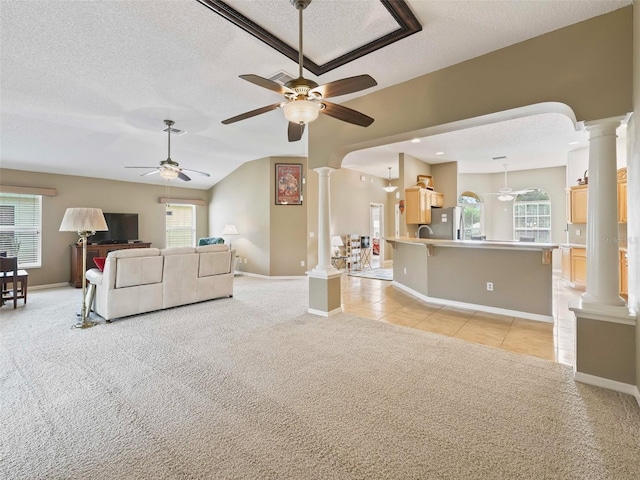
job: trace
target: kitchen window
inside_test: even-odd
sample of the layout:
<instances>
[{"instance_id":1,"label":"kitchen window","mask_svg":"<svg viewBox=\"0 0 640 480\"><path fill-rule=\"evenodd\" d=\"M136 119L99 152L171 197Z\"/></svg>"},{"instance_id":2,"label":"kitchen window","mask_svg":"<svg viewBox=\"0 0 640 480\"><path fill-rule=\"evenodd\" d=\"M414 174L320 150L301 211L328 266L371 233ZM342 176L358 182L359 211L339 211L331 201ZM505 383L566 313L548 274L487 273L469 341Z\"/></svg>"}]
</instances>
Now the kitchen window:
<instances>
[{"instance_id":1,"label":"kitchen window","mask_svg":"<svg viewBox=\"0 0 640 480\"><path fill-rule=\"evenodd\" d=\"M543 189L532 188L528 192L516 195L513 208L514 216L514 240L518 240L522 237L529 237L533 238L535 242L547 243L551 243L551 210L550 197Z\"/></svg>"},{"instance_id":2,"label":"kitchen window","mask_svg":"<svg viewBox=\"0 0 640 480\"><path fill-rule=\"evenodd\" d=\"M463 240L470 240L474 237L480 237L484 235L484 205L478 195L473 192L465 191L458 197L458 205L462 208L464 223L464 227Z\"/></svg>"}]
</instances>

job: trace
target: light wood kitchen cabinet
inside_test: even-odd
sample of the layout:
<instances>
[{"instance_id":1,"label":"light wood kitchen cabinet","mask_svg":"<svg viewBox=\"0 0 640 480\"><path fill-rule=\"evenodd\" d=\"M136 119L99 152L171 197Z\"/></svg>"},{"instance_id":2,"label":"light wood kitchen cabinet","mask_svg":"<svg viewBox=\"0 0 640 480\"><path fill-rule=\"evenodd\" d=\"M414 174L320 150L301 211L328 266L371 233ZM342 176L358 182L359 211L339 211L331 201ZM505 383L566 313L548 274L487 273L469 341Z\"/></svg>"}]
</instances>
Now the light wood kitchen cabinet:
<instances>
[{"instance_id":1,"label":"light wood kitchen cabinet","mask_svg":"<svg viewBox=\"0 0 640 480\"><path fill-rule=\"evenodd\" d=\"M418 187L410 187L405 190L406 200L406 224L427 224L431 223L431 195L429 195L430 190Z\"/></svg>"},{"instance_id":2,"label":"light wood kitchen cabinet","mask_svg":"<svg viewBox=\"0 0 640 480\"><path fill-rule=\"evenodd\" d=\"M628 295L628 255L626 251L620 250L619 254L620 256L620 294L626 298Z\"/></svg>"},{"instance_id":3,"label":"light wood kitchen cabinet","mask_svg":"<svg viewBox=\"0 0 640 480\"><path fill-rule=\"evenodd\" d=\"M581 224L587 222L587 201L588 185L581 185L570 187L567 192L567 223L576 223Z\"/></svg>"},{"instance_id":4,"label":"light wood kitchen cabinet","mask_svg":"<svg viewBox=\"0 0 640 480\"><path fill-rule=\"evenodd\" d=\"M627 223L627 171L626 167L617 170L617 193L618 215L618 223Z\"/></svg>"},{"instance_id":5,"label":"light wood kitchen cabinet","mask_svg":"<svg viewBox=\"0 0 640 480\"><path fill-rule=\"evenodd\" d=\"M571 278L570 280L574 287L578 289L585 289L587 277L586 274L587 270L586 257L586 248L571 247Z\"/></svg>"},{"instance_id":6,"label":"light wood kitchen cabinet","mask_svg":"<svg viewBox=\"0 0 640 480\"><path fill-rule=\"evenodd\" d=\"M431 207L434 208L442 208L444 205L444 197L443 193L431 191L428 191L431 198L430 199Z\"/></svg>"},{"instance_id":7,"label":"light wood kitchen cabinet","mask_svg":"<svg viewBox=\"0 0 640 480\"><path fill-rule=\"evenodd\" d=\"M562 267L561 274L562 279L566 281L571 281L571 248L567 246L560 246L561 258L562 262L561 263Z\"/></svg>"}]
</instances>

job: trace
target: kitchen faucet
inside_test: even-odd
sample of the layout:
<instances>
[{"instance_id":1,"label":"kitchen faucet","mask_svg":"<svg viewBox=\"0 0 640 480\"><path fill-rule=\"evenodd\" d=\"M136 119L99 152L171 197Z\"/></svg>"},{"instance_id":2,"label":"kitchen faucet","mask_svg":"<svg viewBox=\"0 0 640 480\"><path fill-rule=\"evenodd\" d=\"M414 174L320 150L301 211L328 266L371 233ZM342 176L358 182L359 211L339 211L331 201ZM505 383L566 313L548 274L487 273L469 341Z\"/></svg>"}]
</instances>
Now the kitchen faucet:
<instances>
[{"instance_id":1,"label":"kitchen faucet","mask_svg":"<svg viewBox=\"0 0 640 480\"><path fill-rule=\"evenodd\" d=\"M433 234L434 233L430 226L425 224L426 225L421 225L418 229L416 233L416 238L420 238L420 233L421 229L426 227L431 234Z\"/></svg>"}]
</instances>

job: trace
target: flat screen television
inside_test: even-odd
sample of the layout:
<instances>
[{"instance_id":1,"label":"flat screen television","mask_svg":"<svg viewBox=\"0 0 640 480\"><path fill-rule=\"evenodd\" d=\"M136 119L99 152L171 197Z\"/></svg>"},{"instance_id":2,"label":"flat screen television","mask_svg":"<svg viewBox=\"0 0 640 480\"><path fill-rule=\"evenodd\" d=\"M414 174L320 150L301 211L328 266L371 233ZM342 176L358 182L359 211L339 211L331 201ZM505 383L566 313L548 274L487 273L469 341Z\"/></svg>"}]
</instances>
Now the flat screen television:
<instances>
[{"instance_id":1,"label":"flat screen television","mask_svg":"<svg viewBox=\"0 0 640 480\"><path fill-rule=\"evenodd\" d=\"M89 240L91 243L104 244L128 243L130 241L138 240L138 214L134 213L103 213L109 230L107 231L97 231L94 236L90 237Z\"/></svg>"}]
</instances>

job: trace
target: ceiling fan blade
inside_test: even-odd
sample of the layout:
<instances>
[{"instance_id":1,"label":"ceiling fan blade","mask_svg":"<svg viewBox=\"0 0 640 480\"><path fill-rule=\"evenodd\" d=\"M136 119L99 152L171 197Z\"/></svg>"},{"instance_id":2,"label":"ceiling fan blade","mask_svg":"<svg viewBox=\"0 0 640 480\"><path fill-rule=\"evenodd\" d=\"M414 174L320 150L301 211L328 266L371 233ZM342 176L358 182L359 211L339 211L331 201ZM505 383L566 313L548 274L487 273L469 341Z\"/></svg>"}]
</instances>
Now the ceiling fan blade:
<instances>
[{"instance_id":1,"label":"ceiling fan blade","mask_svg":"<svg viewBox=\"0 0 640 480\"><path fill-rule=\"evenodd\" d=\"M181 171L179 171L178 174L178 178L179 178L184 181L190 181L191 179L190 177L185 174Z\"/></svg>"},{"instance_id":2,"label":"ceiling fan blade","mask_svg":"<svg viewBox=\"0 0 640 480\"><path fill-rule=\"evenodd\" d=\"M295 94L295 91L271 80L252 74L246 74L241 76L239 77L249 82L267 89L274 91L283 95L286 93L290 93Z\"/></svg>"},{"instance_id":3,"label":"ceiling fan blade","mask_svg":"<svg viewBox=\"0 0 640 480\"><path fill-rule=\"evenodd\" d=\"M317 87L310 90L309 94L318 93L324 98L334 97L360 91L377 85L377 82L369 75L366 74L337 80Z\"/></svg>"},{"instance_id":4,"label":"ceiling fan blade","mask_svg":"<svg viewBox=\"0 0 640 480\"><path fill-rule=\"evenodd\" d=\"M374 119L357 111L341 105L331 103L323 100L322 103L326 106L320 112L346 122L365 127L369 126L373 123Z\"/></svg>"},{"instance_id":5,"label":"ceiling fan blade","mask_svg":"<svg viewBox=\"0 0 640 480\"><path fill-rule=\"evenodd\" d=\"M288 122L288 141L291 142L299 141L301 139L304 132L305 126L304 124L299 124L292 122Z\"/></svg>"},{"instance_id":6,"label":"ceiling fan blade","mask_svg":"<svg viewBox=\"0 0 640 480\"><path fill-rule=\"evenodd\" d=\"M124 168L144 169L155 169L158 167L156 166L126 166Z\"/></svg>"},{"instance_id":7,"label":"ceiling fan blade","mask_svg":"<svg viewBox=\"0 0 640 480\"><path fill-rule=\"evenodd\" d=\"M257 109L232 117L222 121L222 123L226 125L229 124L246 119L274 110L280 107L281 102L274 104Z\"/></svg>"},{"instance_id":8,"label":"ceiling fan blade","mask_svg":"<svg viewBox=\"0 0 640 480\"><path fill-rule=\"evenodd\" d=\"M159 171L160 170L157 169L153 170L153 171L142 174L141 176L147 176L159 173Z\"/></svg>"},{"instance_id":9,"label":"ceiling fan blade","mask_svg":"<svg viewBox=\"0 0 640 480\"><path fill-rule=\"evenodd\" d=\"M210 174L205 172L193 170L191 169L184 169L183 167L182 171L185 172L193 173L208 177L210 177Z\"/></svg>"}]
</instances>

